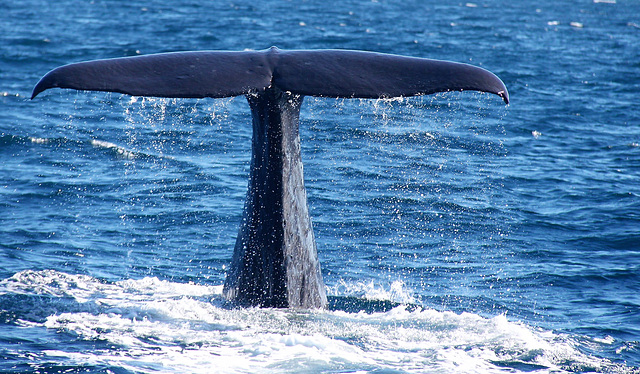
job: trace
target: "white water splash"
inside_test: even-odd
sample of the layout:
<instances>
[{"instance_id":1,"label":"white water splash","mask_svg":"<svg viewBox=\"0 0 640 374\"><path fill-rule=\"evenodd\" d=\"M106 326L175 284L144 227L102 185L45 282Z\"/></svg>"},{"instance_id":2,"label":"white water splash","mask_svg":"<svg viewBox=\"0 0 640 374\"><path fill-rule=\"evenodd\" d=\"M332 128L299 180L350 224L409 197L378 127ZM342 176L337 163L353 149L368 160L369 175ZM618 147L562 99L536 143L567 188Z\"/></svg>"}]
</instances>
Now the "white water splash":
<instances>
[{"instance_id":1,"label":"white water splash","mask_svg":"<svg viewBox=\"0 0 640 374\"><path fill-rule=\"evenodd\" d=\"M407 289L405 283L400 280L393 281L388 287L377 285L372 281L366 282L359 281L349 283L341 279L335 286L329 289L329 294L343 296L347 296L370 300L390 301L395 303L408 304L415 304L416 300L411 290Z\"/></svg>"},{"instance_id":2,"label":"white water splash","mask_svg":"<svg viewBox=\"0 0 640 374\"><path fill-rule=\"evenodd\" d=\"M560 373L572 371L593 371L626 372L606 361L586 355L577 350L567 337L508 320L504 315L488 318L469 313L458 314L419 308L411 310L402 305L384 313L349 313L342 311L303 311L259 308L231 309L220 306L221 287L178 283L149 278L108 283L91 277L47 270L22 272L0 282L0 296L13 294L54 297L68 300L68 310L58 307L43 321L18 320L19 324L34 334L43 329L56 331L80 342L105 342L109 348L79 350L75 348L51 347L36 353L35 363L56 361L68 365L108 365L142 373L279 372L368 372L379 371L453 373L513 373L533 371L540 373ZM393 298L406 291L403 285L397 284L386 289L387 295ZM385 297L379 289L368 296ZM354 289L367 289L368 285L355 285ZM32 308L47 308L45 303Z\"/></svg>"}]
</instances>

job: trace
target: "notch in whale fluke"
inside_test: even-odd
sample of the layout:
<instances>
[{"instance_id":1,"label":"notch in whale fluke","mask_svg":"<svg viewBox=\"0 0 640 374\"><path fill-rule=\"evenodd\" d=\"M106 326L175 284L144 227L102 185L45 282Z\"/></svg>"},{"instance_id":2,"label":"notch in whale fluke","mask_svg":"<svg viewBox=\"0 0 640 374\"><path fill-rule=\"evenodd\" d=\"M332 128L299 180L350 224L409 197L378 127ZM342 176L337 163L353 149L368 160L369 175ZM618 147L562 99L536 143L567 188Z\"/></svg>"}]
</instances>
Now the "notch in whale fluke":
<instances>
[{"instance_id":1,"label":"notch in whale fluke","mask_svg":"<svg viewBox=\"0 0 640 374\"><path fill-rule=\"evenodd\" d=\"M385 98L431 94L441 92L471 90L497 94L508 104L509 94L503 82L494 74L484 69L467 64L371 52L344 50L280 50L273 47L263 51L243 51L239 52L213 51L167 53L82 62L66 65L52 70L39 81L33 90L32 99L43 91L54 87L124 93L129 95L180 98L228 97L260 92L272 87L298 95L351 98Z\"/></svg>"}]
</instances>

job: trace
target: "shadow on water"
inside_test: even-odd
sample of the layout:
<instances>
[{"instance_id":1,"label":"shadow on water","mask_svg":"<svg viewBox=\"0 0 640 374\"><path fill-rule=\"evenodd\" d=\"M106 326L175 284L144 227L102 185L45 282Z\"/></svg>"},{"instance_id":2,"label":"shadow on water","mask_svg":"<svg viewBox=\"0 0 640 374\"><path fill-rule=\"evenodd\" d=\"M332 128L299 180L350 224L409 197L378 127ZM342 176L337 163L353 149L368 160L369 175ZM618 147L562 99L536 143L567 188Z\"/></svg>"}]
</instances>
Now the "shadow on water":
<instances>
[{"instance_id":1,"label":"shadow on water","mask_svg":"<svg viewBox=\"0 0 640 374\"><path fill-rule=\"evenodd\" d=\"M368 314L379 313L386 313L399 306L405 306L407 311L411 312L417 310L422 307L417 305L409 304L409 305L397 302L386 300L374 300L366 299L350 296L328 296L328 311L342 311L348 313L356 313L363 312Z\"/></svg>"}]
</instances>

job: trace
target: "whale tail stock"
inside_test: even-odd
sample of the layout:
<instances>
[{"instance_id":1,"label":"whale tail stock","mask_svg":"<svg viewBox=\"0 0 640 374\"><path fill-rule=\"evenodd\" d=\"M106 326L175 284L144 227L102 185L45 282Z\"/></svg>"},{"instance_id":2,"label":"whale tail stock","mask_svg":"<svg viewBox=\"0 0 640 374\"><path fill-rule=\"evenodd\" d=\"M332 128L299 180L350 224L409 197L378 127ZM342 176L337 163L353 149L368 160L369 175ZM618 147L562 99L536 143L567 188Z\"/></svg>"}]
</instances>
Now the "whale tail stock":
<instances>
[{"instance_id":1,"label":"whale tail stock","mask_svg":"<svg viewBox=\"0 0 640 374\"><path fill-rule=\"evenodd\" d=\"M326 291L320 270L304 184L298 129L300 108L304 96L351 98L386 98L432 94L437 92L471 90L496 94L509 104L508 90L500 79L488 70L466 64L361 51L336 50L282 51L274 47L264 51L222 52L180 52L80 62L56 68L45 75L33 89L32 99L43 91L53 87L125 93L130 95L177 98L215 98L246 95L252 113L253 129L251 168L247 197L230 268L224 286L224 296L238 305L270 307L320 308L327 305Z\"/></svg>"}]
</instances>

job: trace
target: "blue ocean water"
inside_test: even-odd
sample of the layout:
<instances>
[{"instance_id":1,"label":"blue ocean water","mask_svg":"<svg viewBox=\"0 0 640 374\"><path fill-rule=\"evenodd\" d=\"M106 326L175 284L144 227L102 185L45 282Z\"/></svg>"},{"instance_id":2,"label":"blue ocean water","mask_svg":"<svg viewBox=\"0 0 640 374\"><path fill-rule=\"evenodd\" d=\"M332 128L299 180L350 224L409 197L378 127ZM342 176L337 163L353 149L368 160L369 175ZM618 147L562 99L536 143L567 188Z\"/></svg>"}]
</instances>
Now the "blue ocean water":
<instances>
[{"instance_id":1,"label":"blue ocean water","mask_svg":"<svg viewBox=\"0 0 640 374\"><path fill-rule=\"evenodd\" d=\"M640 112L637 108L640 86L640 2L620 0L510 2L503 0L464 2L420 1L209 1L25 0L0 3L0 373L195 373L226 372L489 373L640 372ZM264 49L275 45L282 49L327 48L359 49L472 63L497 73L510 90L512 104L506 108L497 96L469 92L381 101L306 98L300 119L306 184L322 270L332 305L326 312L224 308L220 292L235 242L247 185L251 138L250 115L245 98L214 100L134 98L117 94L50 90L30 102L32 86L50 69L70 62L171 51Z\"/></svg>"}]
</instances>

